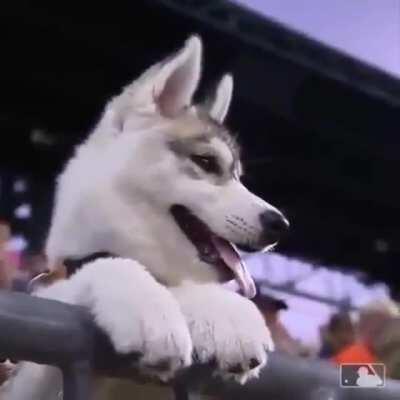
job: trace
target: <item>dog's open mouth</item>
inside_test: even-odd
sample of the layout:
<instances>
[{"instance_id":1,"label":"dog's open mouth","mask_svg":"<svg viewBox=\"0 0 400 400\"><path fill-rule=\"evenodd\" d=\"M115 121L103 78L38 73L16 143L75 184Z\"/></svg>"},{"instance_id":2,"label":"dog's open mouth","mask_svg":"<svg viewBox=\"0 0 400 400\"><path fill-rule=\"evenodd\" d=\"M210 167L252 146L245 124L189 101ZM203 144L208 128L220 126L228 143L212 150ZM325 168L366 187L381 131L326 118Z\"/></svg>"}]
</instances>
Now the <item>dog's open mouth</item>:
<instances>
[{"instance_id":1,"label":"dog's open mouth","mask_svg":"<svg viewBox=\"0 0 400 400\"><path fill-rule=\"evenodd\" d=\"M181 205L175 205L171 207L171 212L177 224L196 248L200 259L204 262L214 266L219 269L223 276L234 278L237 282L242 292L246 297L251 298L255 296L256 292L255 284L242 259L235 245L213 233L208 226L199 219L185 207Z\"/></svg>"}]
</instances>

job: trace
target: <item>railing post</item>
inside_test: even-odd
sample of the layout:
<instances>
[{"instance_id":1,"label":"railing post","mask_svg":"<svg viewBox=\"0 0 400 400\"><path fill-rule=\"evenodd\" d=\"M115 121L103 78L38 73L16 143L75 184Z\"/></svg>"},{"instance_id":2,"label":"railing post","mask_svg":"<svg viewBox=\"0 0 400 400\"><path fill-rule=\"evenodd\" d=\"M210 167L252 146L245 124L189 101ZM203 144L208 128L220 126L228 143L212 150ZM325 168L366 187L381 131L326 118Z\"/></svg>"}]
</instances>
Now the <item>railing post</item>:
<instances>
[{"instance_id":1,"label":"railing post","mask_svg":"<svg viewBox=\"0 0 400 400\"><path fill-rule=\"evenodd\" d=\"M91 366L89 360L82 360L84 361L79 361L62 368L63 378L63 400L88 400L90 397L90 386Z\"/></svg>"}]
</instances>

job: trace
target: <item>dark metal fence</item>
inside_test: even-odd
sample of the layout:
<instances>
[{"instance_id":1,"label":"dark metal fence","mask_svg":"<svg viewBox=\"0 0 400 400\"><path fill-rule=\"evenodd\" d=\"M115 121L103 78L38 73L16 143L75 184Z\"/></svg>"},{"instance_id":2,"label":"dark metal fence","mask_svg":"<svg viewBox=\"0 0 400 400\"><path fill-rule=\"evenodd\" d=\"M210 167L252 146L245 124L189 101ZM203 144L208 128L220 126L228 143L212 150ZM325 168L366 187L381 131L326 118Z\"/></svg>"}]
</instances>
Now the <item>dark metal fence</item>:
<instances>
[{"instance_id":1,"label":"dark metal fence","mask_svg":"<svg viewBox=\"0 0 400 400\"><path fill-rule=\"evenodd\" d=\"M126 361L116 355L107 339L94 324L88 312L83 308L55 301L38 298L24 294L0 291L0 357L30 361L58 366L62 370L64 379L64 400L86 400L89 396L89 376L92 369L96 369L101 374L126 376ZM212 394L221 399L237 400L241 399L306 400L400 400L400 382L387 381L385 388L341 388L339 384L339 373L337 369L323 362L292 358L279 354L273 354L267 367L259 379L243 386L233 383L222 382L211 378L209 366L195 366L180 375L175 382L175 388L181 388L182 398L186 397L186 391ZM130 371L130 376L134 377L134 371Z\"/></svg>"}]
</instances>

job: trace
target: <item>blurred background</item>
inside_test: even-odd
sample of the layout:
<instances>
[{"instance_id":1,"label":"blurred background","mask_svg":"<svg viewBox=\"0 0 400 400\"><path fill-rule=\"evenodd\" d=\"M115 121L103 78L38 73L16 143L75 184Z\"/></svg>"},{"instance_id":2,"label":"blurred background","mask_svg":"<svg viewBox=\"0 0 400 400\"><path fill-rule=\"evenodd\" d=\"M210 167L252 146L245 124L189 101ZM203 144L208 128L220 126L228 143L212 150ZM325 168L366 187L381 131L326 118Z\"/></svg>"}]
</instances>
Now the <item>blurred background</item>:
<instances>
[{"instance_id":1,"label":"blurred background","mask_svg":"<svg viewBox=\"0 0 400 400\"><path fill-rule=\"evenodd\" d=\"M0 127L2 138L0 149L0 285L24 292L30 279L46 268L42 251L50 220L55 179L76 144L82 140L93 125L107 99L149 65L176 49L192 33L200 33L205 43L204 81L199 96L225 71L231 71L235 78L235 93L228 124L238 135L244 149L245 183L258 194L284 211L293 225L290 234L272 253L246 257L257 282L260 293L255 300L270 325L279 351L299 357L328 359L330 363L384 361L391 377L400 379L400 327L398 317L400 278L400 192L399 185L400 157L400 4L398 0L337 0L323 3L317 0L246 0L233 2L218 0L114 0L112 4L68 1L10 2L3 4L0 16L1 57L0 92Z\"/></svg>"}]
</instances>

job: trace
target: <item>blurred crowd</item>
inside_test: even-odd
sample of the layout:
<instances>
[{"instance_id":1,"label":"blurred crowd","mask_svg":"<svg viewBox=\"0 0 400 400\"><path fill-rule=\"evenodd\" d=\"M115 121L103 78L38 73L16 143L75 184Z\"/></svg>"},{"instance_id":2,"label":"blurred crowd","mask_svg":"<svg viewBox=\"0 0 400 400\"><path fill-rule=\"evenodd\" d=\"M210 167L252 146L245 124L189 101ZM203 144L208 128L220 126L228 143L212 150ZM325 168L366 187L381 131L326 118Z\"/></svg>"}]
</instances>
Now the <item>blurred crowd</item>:
<instances>
[{"instance_id":1,"label":"blurred crowd","mask_svg":"<svg viewBox=\"0 0 400 400\"><path fill-rule=\"evenodd\" d=\"M7 290L11 290L23 292L28 292L29 281L36 276L46 270L46 260L43 254L26 252L21 256L9 246L11 239L11 228L8 221L0 220L0 289ZM14 366L12 361L4 359L0 359L0 385L5 381L11 372Z\"/></svg>"},{"instance_id":2,"label":"blurred crowd","mask_svg":"<svg viewBox=\"0 0 400 400\"><path fill-rule=\"evenodd\" d=\"M263 314L272 335L277 351L300 357L317 357L337 366L348 363L362 364L379 363L385 364L386 377L400 380L400 317L399 306L391 300L377 300L367 304L356 312L340 311L332 315L326 325L322 326L320 331L321 341L321 346L319 350L308 348L291 336L280 320L280 313L288 308L287 304L283 301L272 297L260 296L254 300Z\"/></svg>"},{"instance_id":3,"label":"blurred crowd","mask_svg":"<svg viewBox=\"0 0 400 400\"><path fill-rule=\"evenodd\" d=\"M320 329L321 345L320 349L310 349L292 336L281 321L281 313L288 309L286 302L277 298L258 294L254 301L263 315L268 326L275 344L276 351L281 352L297 357L318 357L338 366L344 363L385 363L387 377L400 380L400 315L398 305L389 300L382 300L373 302L354 312L340 311L331 316L326 325ZM46 270L46 259L43 254L27 252L17 256L8 246L11 238L11 232L10 225L5 221L0 221L0 289L20 291L25 292L29 291L29 282L35 277ZM0 385L10 372L10 363L5 363L0 359Z\"/></svg>"},{"instance_id":4,"label":"blurred crowd","mask_svg":"<svg viewBox=\"0 0 400 400\"><path fill-rule=\"evenodd\" d=\"M364 306L358 311L356 320L348 313L344 312L333 315L326 326L322 330L321 334L323 341L323 345L320 352L320 357L329 359L334 363L338 365L348 363L381 363L385 364L387 377L394 379L400 379L400 316L398 306L393 302L389 300L378 300Z\"/></svg>"},{"instance_id":5,"label":"blurred crowd","mask_svg":"<svg viewBox=\"0 0 400 400\"><path fill-rule=\"evenodd\" d=\"M20 291L24 292L28 290L28 285L31 279L46 270L46 259L44 254L26 251L21 254L10 247L9 244L11 240L11 230L10 226L6 221L0 220L0 288Z\"/></svg>"}]
</instances>

